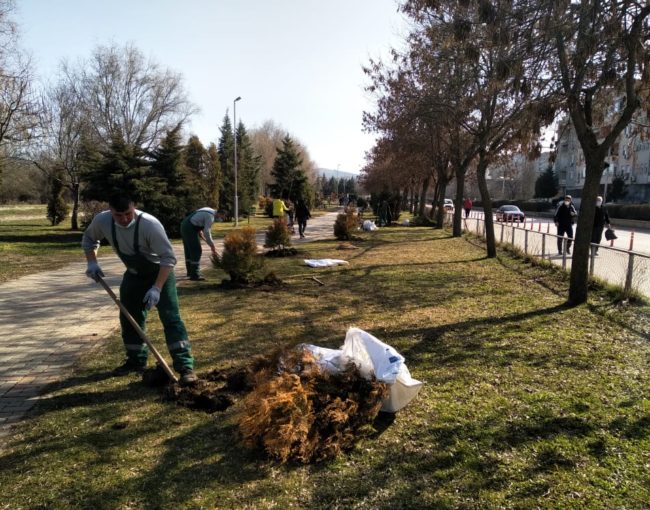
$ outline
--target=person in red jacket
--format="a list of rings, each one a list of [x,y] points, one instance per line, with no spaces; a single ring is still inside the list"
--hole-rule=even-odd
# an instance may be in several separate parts
[[[473,204],[470,198],[469,197],[464,199],[463,206],[465,213],[465,218],[469,217]]]

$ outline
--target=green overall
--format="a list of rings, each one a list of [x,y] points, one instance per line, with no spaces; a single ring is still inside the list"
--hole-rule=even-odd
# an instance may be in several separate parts
[[[148,313],[144,306],[143,299],[147,291],[154,285],[160,266],[148,260],[139,250],[139,226],[141,215],[138,215],[134,231],[133,255],[128,255],[121,252],[117,241],[114,220],[112,224],[113,247],[127,268],[120,286],[120,300],[141,328],[145,330],[145,324]],[[164,328],[166,343],[173,360],[173,367],[178,372],[193,368],[194,361],[191,352],[191,347],[184,324],[180,316],[175,277],[172,269],[161,291],[159,302],[157,306],[159,316]],[[134,364],[146,365],[148,353],[148,348],[139,335],[123,314],[120,314],[122,336],[128,359]]]
[[[199,233],[204,227],[193,225],[190,220],[198,211],[194,211],[185,218],[181,224],[181,234],[183,242],[186,268],[188,277],[192,278],[196,278],[200,277],[200,262],[202,251]]]

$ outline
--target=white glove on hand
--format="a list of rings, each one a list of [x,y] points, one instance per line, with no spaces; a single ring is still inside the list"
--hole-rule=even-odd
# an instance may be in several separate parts
[[[158,304],[160,297],[160,290],[156,286],[152,286],[150,290],[146,293],[143,299],[143,303],[145,303],[145,310],[149,310]]]
[[[104,273],[99,265],[96,261],[88,262],[87,269],[85,273],[87,277],[91,278],[96,281],[98,281],[98,277],[104,277]]]

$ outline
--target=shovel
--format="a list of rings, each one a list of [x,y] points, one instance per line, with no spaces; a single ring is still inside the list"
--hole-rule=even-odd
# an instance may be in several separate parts
[[[162,368],[172,382],[178,383],[178,379],[160,354],[156,349],[151,341],[116,295],[100,275],[96,280],[107,292],[120,309],[122,314],[123,314],[134,328],[153,354],[157,361],[159,366]]]

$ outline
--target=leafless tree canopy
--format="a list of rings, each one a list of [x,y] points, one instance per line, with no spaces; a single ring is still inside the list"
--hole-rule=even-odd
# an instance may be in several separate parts
[[[38,122],[38,103],[31,90],[32,75],[30,59],[19,49],[17,38],[16,27],[11,18],[14,5],[11,0],[0,0],[0,145],[5,153],[8,147],[28,139],[31,135]]]
[[[151,148],[167,131],[184,122],[197,110],[190,102],[184,89],[181,75],[166,69],[161,69],[156,63],[146,59],[138,49],[130,45],[122,46],[97,46],[90,59],[73,66],[68,63],[63,63],[63,73],[67,80],[67,86],[73,91],[94,138],[107,143],[116,136],[122,136],[126,143],[146,149]]]

